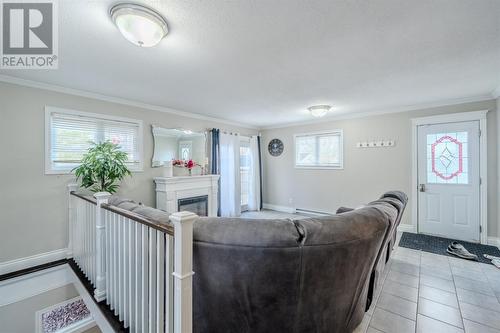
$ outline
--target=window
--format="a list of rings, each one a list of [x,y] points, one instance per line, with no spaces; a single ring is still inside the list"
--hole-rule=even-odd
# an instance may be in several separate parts
[[[45,143],[46,141],[45,162],[46,174],[58,174],[67,173],[78,165],[92,142],[110,141],[119,145],[128,156],[128,164],[131,171],[142,171],[142,121],[97,114],[74,111],[50,107],[46,107]]]
[[[468,184],[468,132],[455,132],[453,133],[440,133],[427,135],[427,182],[435,184]]]
[[[192,159],[192,141],[180,141],[179,144],[179,158],[183,160],[188,160]]]
[[[295,164],[296,168],[343,169],[343,134],[342,130],[329,131],[329,132],[302,134],[295,135]]]
[[[248,138],[242,138],[240,145],[240,175],[241,187],[240,185],[241,193],[241,210],[244,211],[248,210],[248,206],[250,185],[251,169],[250,171],[251,165],[251,156],[250,143]]]

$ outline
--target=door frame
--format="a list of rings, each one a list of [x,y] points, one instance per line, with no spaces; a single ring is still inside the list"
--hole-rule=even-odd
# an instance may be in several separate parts
[[[479,128],[480,132],[479,145],[480,165],[479,169],[480,185],[480,202],[480,244],[488,244],[487,216],[487,146],[487,114],[489,110],[482,110],[478,111],[473,111],[414,118],[411,119],[412,135],[412,147],[411,151],[412,157],[410,193],[410,199],[415,204],[412,204],[411,218],[412,226],[412,232],[419,233],[418,212],[418,151],[417,147],[418,143],[418,126],[427,125],[473,121],[479,121]]]

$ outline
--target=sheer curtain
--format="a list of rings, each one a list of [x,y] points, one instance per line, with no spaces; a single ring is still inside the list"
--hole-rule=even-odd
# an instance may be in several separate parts
[[[220,178],[220,193],[221,199],[220,206],[221,216],[226,217],[235,217],[240,216],[241,212],[240,167],[240,139],[239,135],[232,135],[234,134],[220,132],[219,138],[220,160],[220,164],[219,168],[221,177]]]
[[[250,147],[251,159],[250,168],[249,187],[248,210],[253,211],[257,211],[261,209],[260,205],[261,201],[261,192],[260,155],[259,138],[256,136],[252,136],[250,139]]]

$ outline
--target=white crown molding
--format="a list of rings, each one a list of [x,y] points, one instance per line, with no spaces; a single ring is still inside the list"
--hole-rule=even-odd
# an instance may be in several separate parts
[[[16,85],[46,90],[83,97],[114,103],[156,111],[168,113],[189,118],[216,122],[229,125],[250,129],[258,129],[259,127],[252,125],[240,123],[233,121],[215,117],[207,116],[199,114],[151,104],[130,100],[118,97],[109,96],[82,90],[74,89],[37,81],[24,79],[0,74],[0,82],[3,82]]]
[[[442,101],[429,103],[425,103],[406,106],[391,108],[391,109],[356,112],[347,114],[347,113],[337,115],[333,115],[306,121],[300,121],[268,126],[261,127],[260,130],[265,130],[283,128],[306,125],[323,123],[331,121],[361,118],[382,115],[387,114],[408,112],[432,108],[453,105],[491,100],[493,99],[492,93],[487,95],[483,95],[461,98]]]
[[[67,258],[68,253],[68,249],[65,248],[56,250],[27,257],[12,260],[0,263],[0,275],[1,275],[40,265]]]
[[[489,94],[447,100],[435,102],[410,105],[381,110],[376,110],[333,115],[321,118],[309,120],[303,120],[266,126],[258,126],[250,124],[241,123],[221,118],[213,117],[156,105],[95,93],[51,84],[38,81],[23,79],[7,75],[0,74],[0,82],[3,82],[22,86],[46,90],[99,100],[156,111],[168,113],[189,118],[216,122],[229,125],[250,129],[266,130],[322,123],[326,121],[331,121],[361,118],[394,113],[409,112],[424,109],[466,103],[477,102],[494,99],[500,97],[500,86]]]
[[[495,99],[500,97],[500,85],[494,90],[493,90],[491,94],[494,99],[495,97]]]

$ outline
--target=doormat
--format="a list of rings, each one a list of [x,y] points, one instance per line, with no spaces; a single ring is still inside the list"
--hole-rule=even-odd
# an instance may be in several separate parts
[[[500,249],[494,246],[461,241],[440,237],[421,234],[403,232],[399,244],[399,246],[416,250],[419,250],[436,254],[444,255],[456,258],[460,258],[446,252],[448,246],[451,242],[456,241],[462,244],[469,252],[477,255],[480,263],[492,264],[489,259],[484,258],[483,254],[488,254],[494,256],[500,257]]]

